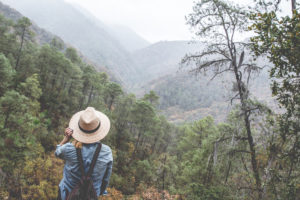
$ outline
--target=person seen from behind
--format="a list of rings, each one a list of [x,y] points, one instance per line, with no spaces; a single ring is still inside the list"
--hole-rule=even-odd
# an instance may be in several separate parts
[[[65,131],[65,135],[63,139],[56,149],[55,155],[65,161],[63,173],[63,177],[59,184],[59,189],[58,200],[72,200],[76,199],[85,200],[96,200],[98,196],[106,194],[106,189],[108,185],[112,170],[113,158],[110,147],[100,142],[108,133],[110,128],[110,119],[104,114],[96,110],[92,107],[88,107],[88,108],[73,115],[69,123],[69,127]],[[70,140],[71,138],[75,139],[71,144]]]

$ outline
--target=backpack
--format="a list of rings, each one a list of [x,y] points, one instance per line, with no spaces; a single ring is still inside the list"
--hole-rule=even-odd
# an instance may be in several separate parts
[[[93,186],[92,173],[98,157],[100,151],[102,146],[101,143],[99,143],[96,150],[95,151],[91,165],[87,173],[88,174],[85,174],[84,169],[82,156],[81,149],[76,147],[77,159],[79,162],[80,166],[81,176],[80,182],[76,185],[68,195],[66,199],[69,200],[97,200],[98,198],[95,190]]]

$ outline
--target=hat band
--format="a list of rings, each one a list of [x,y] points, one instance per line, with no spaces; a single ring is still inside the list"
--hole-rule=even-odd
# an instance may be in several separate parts
[[[96,132],[100,127],[100,123],[101,125],[100,121],[98,125],[95,129],[91,130],[86,130],[81,127],[78,121],[78,126],[81,131],[85,133],[90,134]]]

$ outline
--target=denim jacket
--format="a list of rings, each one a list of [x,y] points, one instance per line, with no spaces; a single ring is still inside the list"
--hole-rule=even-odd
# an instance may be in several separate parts
[[[67,143],[63,145],[57,145],[55,153],[56,156],[66,161],[65,162],[63,173],[63,177],[59,185],[59,188],[61,192],[61,196],[62,200],[65,200],[68,193],[76,186],[80,179],[81,175],[79,167],[79,163],[77,160],[76,150],[75,146],[71,143]],[[100,152],[92,174],[93,184],[95,189],[98,196],[102,194],[105,190],[108,184],[112,170],[112,166],[113,160],[112,152],[109,146],[103,144]],[[98,143],[94,143],[92,144],[83,144],[82,150],[82,154],[85,172],[87,173],[92,161],[92,159]]]

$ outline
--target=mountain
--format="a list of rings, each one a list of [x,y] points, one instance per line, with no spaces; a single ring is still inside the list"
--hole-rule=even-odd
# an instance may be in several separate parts
[[[109,28],[110,34],[111,32],[114,36],[121,44],[124,48],[130,52],[134,52],[135,51],[146,47],[150,45],[150,43],[141,37],[131,29],[125,26],[119,25],[111,25]]]
[[[72,3],[72,7],[73,6],[79,11],[96,24],[104,29],[113,36],[114,36],[117,41],[121,44],[123,48],[125,48],[127,51],[132,52],[136,50],[141,49],[151,44],[143,38],[128,27],[126,26],[115,24],[113,25],[105,24],[98,19],[87,10],[78,4],[76,3]]]
[[[193,121],[209,115],[214,117],[217,123],[224,121],[234,106],[236,102],[235,100],[232,105],[230,99],[235,96],[232,90],[233,88],[234,77],[230,74],[225,74],[211,81],[212,74],[194,76],[186,71],[181,71],[176,73],[167,75],[152,81],[143,86],[143,91],[149,92],[151,89],[160,97],[158,107],[169,120],[175,123],[182,123],[188,121]],[[278,110],[276,101],[272,96],[270,88],[270,82],[267,71],[263,71],[255,77],[251,79],[250,92],[252,97],[269,106],[274,110]],[[143,93],[139,94],[142,96]]]
[[[31,27],[33,31],[34,31],[36,35],[35,40],[36,38],[37,42],[41,44],[50,43],[54,37],[62,42],[62,40],[58,37],[46,30],[41,28],[34,23],[33,23]],[[24,16],[16,10],[0,2],[0,14],[1,14],[10,19],[14,21],[16,21]]]
[[[49,32],[49,31],[39,27],[37,24],[32,21],[31,20],[32,26],[31,24],[31,28],[35,35],[34,40],[41,45],[45,44],[49,44],[54,38],[60,43],[63,45],[63,49],[70,47],[74,48],[73,46],[68,43],[66,43],[58,36]],[[0,14],[1,14],[7,18],[12,20],[15,21],[25,16],[23,15],[15,9],[0,2]],[[104,67],[98,65],[90,60],[86,57],[77,49],[77,52],[81,59],[87,63],[97,67],[99,71],[103,71],[109,74],[112,81],[117,81],[117,78],[108,70]]]
[[[22,0],[18,1],[12,0],[1,0],[5,3],[20,11],[23,15],[27,16],[41,27],[57,35],[67,42],[71,44],[82,52],[89,59],[100,66],[104,66],[110,70],[120,81],[123,85],[128,86],[136,81],[139,77],[134,63],[129,52],[120,44],[117,39],[112,36],[109,31],[105,30],[106,25],[98,20],[96,22],[92,20],[80,11],[70,4],[65,2],[62,0]]]
[[[180,63],[182,58],[188,53],[194,53],[202,49],[203,44],[194,42],[182,41],[163,41],[151,45],[145,48],[136,51],[132,53],[132,56],[135,60],[137,65],[138,70],[142,72],[143,80],[142,85],[144,85],[151,81],[167,75],[176,73],[180,67],[179,63]]]
[[[205,44],[198,42],[176,41],[163,41],[149,46],[143,49],[138,50],[133,53],[133,57],[136,58],[137,65],[143,73],[143,78],[144,82],[139,85],[134,91],[138,96],[142,96],[152,90],[160,97],[159,108],[168,118],[171,122],[179,123],[196,120],[205,116],[210,115],[214,117],[219,122],[224,121],[229,111],[233,108],[230,104],[230,100],[234,95],[232,91],[233,83],[235,78],[230,74],[225,74],[211,81],[212,72],[207,72],[206,75],[197,75],[197,77],[189,73],[189,68],[181,67],[179,63],[184,56],[188,53],[196,53],[203,50]],[[270,83],[267,70],[263,70],[259,75],[251,79],[250,90],[253,97],[273,107],[276,103],[272,97],[271,92],[269,87]],[[260,66],[266,65],[267,60],[265,59],[259,59]]]
[[[16,9],[31,19],[41,27],[57,35],[67,42],[71,44],[82,52],[82,54],[99,66],[107,68],[127,89],[138,88],[145,84],[146,82],[154,80],[165,75],[174,73],[178,68],[178,64],[183,56],[188,52],[193,52],[198,48],[199,44],[194,44],[190,45],[187,41],[166,41],[147,46],[149,43],[140,37],[130,29],[122,26],[109,26],[99,20],[83,8],[75,4],[71,4],[67,3],[62,0],[22,0],[18,1],[12,0],[1,0]]]

